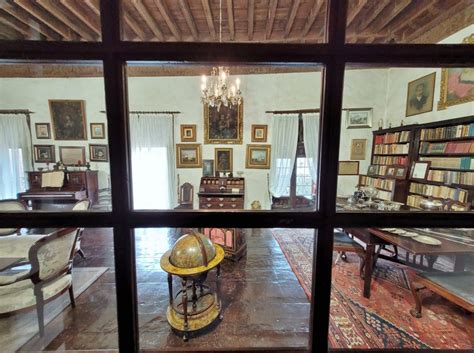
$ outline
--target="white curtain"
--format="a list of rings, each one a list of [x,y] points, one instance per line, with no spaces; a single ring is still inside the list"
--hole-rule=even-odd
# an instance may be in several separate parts
[[[0,114],[0,199],[17,198],[17,193],[24,191],[26,187],[25,172],[32,170],[31,153],[31,137],[29,128],[27,122],[27,117],[16,114]]]
[[[290,185],[291,177],[295,161],[298,136],[298,115],[292,114],[294,115],[277,115],[272,118],[272,145],[270,179],[270,191],[273,196],[278,197],[285,195]]]
[[[132,114],[130,118],[130,126],[132,157],[132,172],[134,209],[166,209],[174,207],[176,203],[175,160],[174,133],[174,127],[173,118],[169,114],[165,115],[142,115]]]
[[[310,174],[313,182],[317,185],[318,159],[319,130],[319,113],[317,114],[303,114],[303,133],[305,152]]]

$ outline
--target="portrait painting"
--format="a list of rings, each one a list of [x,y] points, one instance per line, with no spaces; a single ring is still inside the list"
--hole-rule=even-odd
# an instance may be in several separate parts
[[[231,105],[227,106],[222,105],[213,107],[206,104],[204,104],[204,144],[242,144],[243,132],[243,103],[236,105]]]
[[[266,125],[252,125],[251,128],[252,133],[251,134],[251,141],[254,142],[267,142],[267,132],[268,126]]]
[[[210,177],[214,176],[214,160],[203,160],[203,176],[206,177]]]
[[[370,165],[368,168],[367,175],[376,175],[377,173],[377,167],[379,166],[375,165]]]
[[[103,123],[91,123],[90,126],[91,138],[94,139],[105,139],[105,124]]]
[[[53,145],[34,145],[34,152],[35,162],[38,163],[54,163],[55,161],[55,146]]]
[[[370,128],[372,125],[372,108],[358,108],[356,109],[348,109],[346,115],[346,128]]]
[[[51,139],[51,135],[50,124],[48,123],[37,123],[35,124],[36,138],[39,139]]]
[[[196,125],[181,125],[180,127],[181,141],[182,142],[196,142]]]
[[[99,162],[107,162],[109,158],[108,157],[108,145],[102,144],[101,145],[95,144],[90,144],[89,147],[90,160],[92,161]]]
[[[85,102],[82,100],[49,100],[50,113],[53,125],[54,136],[56,140],[87,140],[87,136],[85,112]]]
[[[215,171],[218,172],[232,172],[233,168],[233,149],[231,148],[216,148],[215,151]]]
[[[367,139],[353,139],[351,145],[351,155],[350,159],[353,160],[364,160],[366,155],[366,149]]]
[[[69,146],[59,146],[59,150],[60,158],[64,165],[69,166],[80,166],[85,165],[85,147]]]
[[[251,145],[247,145],[246,162],[246,168],[253,169],[266,169],[270,168],[270,157],[271,145]]]
[[[430,74],[417,79],[408,83],[407,93],[406,112],[406,117],[433,111],[434,92],[436,72]]]
[[[176,146],[177,168],[202,168],[201,151],[201,144],[177,144]]]

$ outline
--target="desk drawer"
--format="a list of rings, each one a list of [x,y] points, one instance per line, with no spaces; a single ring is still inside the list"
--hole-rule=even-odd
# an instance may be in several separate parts
[[[243,209],[243,200],[241,199],[234,202],[226,200],[221,201],[219,200],[208,201],[206,200],[200,200],[199,207],[201,209]]]

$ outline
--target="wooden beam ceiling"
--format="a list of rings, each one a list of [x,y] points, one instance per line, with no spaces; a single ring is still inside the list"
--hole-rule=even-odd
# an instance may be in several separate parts
[[[254,28],[254,17],[255,1],[253,0],[248,0],[247,4],[248,14],[247,24],[248,28],[248,41],[252,41],[253,40]]]
[[[151,16],[149,11],[143,3],[142,0],[133,0],[133,4],[135,8],[143,19],[146,24],[151,32],[155,35],[158,40],[163,41],[164,37],[162,32],[155,21],[155,19]],[[138,27],[138,23],[134,23],[133,25]],[[141,35],[134,30],[136,34],[140,36]],[[130,17],[129,20],[127,21],[130,21]]]
[[[174,20],[172,19],[168,9],[166,5],[163,0],[154,0],[154,2],[158,8],[161,14],[173,35],[174,36],[174,40],[179,41],[181,41],[181,34]]]
[[[204,12],[208,27],[210,35],[214,41],[218,38],[216,38],[216,34],[211,8],[209,2],[209,0],[201,0]]]
[[[193,41],[199,41],[199,37],[197,27],[191,11],[189,5],[188,6],[187,0],[179,0],[180,7],[181,11],[182,12],[189,29],[191,33]]]
[[[276,14],[276,10],[278,5],[278,0],[270,0],[268,7],[268,15],[265,30],[265,35],[264,39],[270,39],[271,37],[272,32]]]

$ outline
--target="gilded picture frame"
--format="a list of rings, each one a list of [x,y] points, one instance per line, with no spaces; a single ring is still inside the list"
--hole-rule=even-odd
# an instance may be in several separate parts
[[[239,105],[230,105],[227,107],[223,105],[212,107],[204,103],[204,144],[243,144],[243,99]]]
[[[248,144],[246,154],[246,168],[251,169],[269,169],[270,167],[271,149],[271,145],[267,144],[262,144],[258,145],[254,144]]]
[[[201,144],[176,144],[176,162],[177,168],[201,168],[202,166],[201,148]]]
[[[69,166],[85,165],[86,161],[85,160],[85,147],[75,146],[59,146],[59,151],[60,159],[64,165]]]
[[[180,132],[181,142],[196,142],[196,134],[197,126],[194,124],[188,124],[184,125],[180,125]]]
[[[51,139],[51,131],[50,124],[48,123],[35,123],[35,127],[36,137],[38,139]]]
[[[85,111],[85,100],[48,100],[49,105],[55,140],[87,140],[87,131]]]
[[[107,162],[109,161],[108,152],[108,145],[106,144],[91,144],[90,143],[89,148],[90,161],[99,162]]]
[[[251,125],[251,142],[267,142],[268,125]]]
[[[234,171],[233,170],[233,149],[231,148],[215,148],[215,156],[214,160],[215,166],[214,170],[217,172],[223,172],[225,173]]]
[[[55,161],[55,145],[34,145],[34,159],[35,163],[54,163]]]

